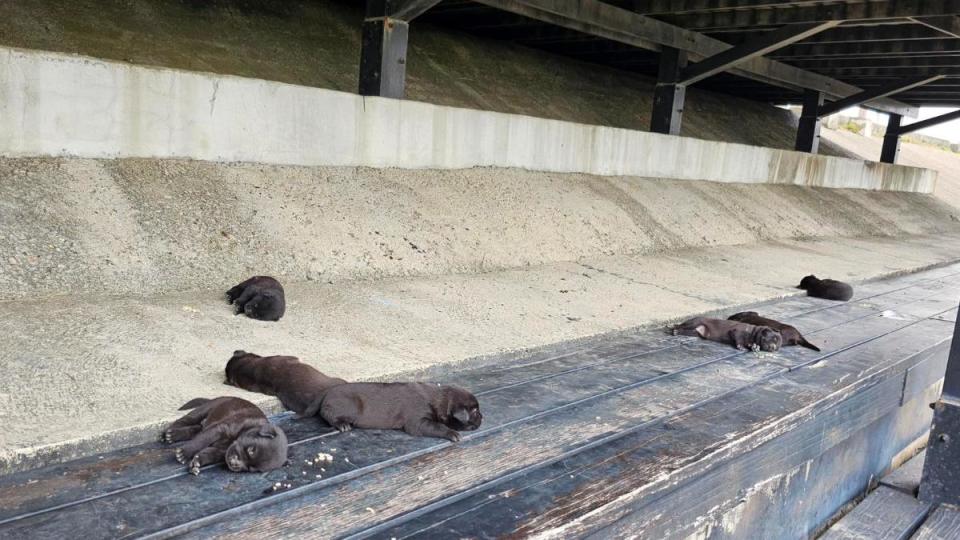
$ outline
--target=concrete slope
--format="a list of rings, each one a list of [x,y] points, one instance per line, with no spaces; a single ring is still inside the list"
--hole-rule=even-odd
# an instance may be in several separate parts
[[[727,184],[479,168],[453,171],[230,165],[178,160],[97,160],[52,158],[0,160],[0,252],[0,299],[96,292],[143,295],[198,289],[223,290],[253,274],[273,274],[286,281],[340,282],[348,279],[481,272],[622,254],[641,254],[709,246],[748,244],[765,240],[929,234],[960,230],[950,216],[955,210],[929,195],[774,185]]]
[[[935,170],[939,173],[935,191],[935,196],[960,209],[960,154],[927,145],[906,142],[902,142],[898,160],[900,164],[926,168]],[[866,160],[878,160],[882,145],[882,138],[868,137],[842,130],[823,129],[822,134],[823,138]]]
[[[132,63],[235,75],[352,92],[356,92],[363,3],[355,0],[325,1],[291,0],[219,0],[215,2],[185,2],[178,0],[47,0],[43,2],[0,2],[0,45],[74,53]],[[653,80],[628,73],[440,28],[418,21],[410,36],[407,98],[425,102],[647,131],[652,103]],[[790,112],[767,105],[692,88],[688,90],[682,136],[788,149],[793,147],[796,120]],[[846,156],[844,152],[826,142],[822,146],[823,154]]]
[[[288,312],[279,323],[264,323],[233,315],[219,288],[154,295],[109,296],[88,294],[0,302],[1,365],[0,400],[4,428],[0,434],[0,472],[31,467],[151,439],[161,424],[175,417],[177,408],[192,397],[237,394],[273,408],[275,400],[222,385],[223,368],[232,351],[239,348],[264,354],[294,354],[325,372],[350,379],[382,378],[472,358],[683,318],[697,313],[724,310],[800,292],[794,288],[800,277],[810,272],[856,282],[958,260],[960,233],[944,234],[861,239],[845,238],[770,241],[738,246],[705,247],[652,255],[593,256],[569,262],[477,274],[326,283],[287,282]]]

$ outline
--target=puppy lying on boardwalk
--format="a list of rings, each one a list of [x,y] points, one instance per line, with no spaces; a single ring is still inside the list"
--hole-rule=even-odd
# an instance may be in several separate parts
[[[285,311],[285,302],[284,291],[280,283],[274,278],[267,276],[255,276],[227,290],[228,302],[235,306],[237,314],[242,313],[251,318],[268,321],[277,321],[282,317]]]
[[[270,422],[259,408],[248,401],[233,397],[219,397],[214,399],[198,398],[185,403],[179,410],[193,409],[188,413],[174,422],[161,433],[161,441],[168,443],[187,441],[182,447],[175,449],[178,462],[187,464],[190,474],[198,475],[202,466],[223,461],[232,472],[265,472],[281,467],[287,460],[287,439],[284,432]]]
[[[820,349],[806,340],[795,327],[780,322],[775,320],[766,318],[761,316],[756,312],[749,311],[735,314],[729,317],[728,320],[738,321],[758,326],[764,326],[769,327],[779,332],[782,337],[782,346],[799,345],[819,352]]]
[[[819,279],[813,275],[808,275],[802,279],[797,288],[808,290],[808,295],[831,300],[848,301],[853,295],[853,290],[852,286],[846,283],[830,279]]]
[[[346,383],[343,379],[327,376],[320,371],[292,356],[272,356],[264,357],[237,349],[225,367],[226,383],[250,391],[276,396],[286,408],[295,412],[301,418],[315,415],[325,391],[332,387]]]
[[[695,317],[676,326],[671,330],[674,335],[685,335],[698,336],[704,339],[732,345],[739,349],[761,350],[771,352],[778,351],[782,344],[782,338],[779,332],[767,326],[756,326],[742,322],[704,317]]]
[[[348,383],[331,388],[326,394],[320,407],[320,416],[343,433],[354,427],[368,429],[400,429],[411,435],[444,438],[457,443],[461,438],[457,431],[474,430],[481,426],[482,418],[477,399],[469,392],[459,387],[425,383]]]

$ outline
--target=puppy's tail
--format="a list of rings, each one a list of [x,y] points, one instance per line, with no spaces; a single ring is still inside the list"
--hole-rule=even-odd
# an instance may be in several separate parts
[[[196,398],[189,401],[179,408],[179,410],[184,410],[193,409],[200,406],[205,404],[211,401],[210,399],[206,398]]]
[[[801,336],[798,341],[798,344],[806,348],[819,352],[821,351],[818,347],[809,342],[804,338]]]

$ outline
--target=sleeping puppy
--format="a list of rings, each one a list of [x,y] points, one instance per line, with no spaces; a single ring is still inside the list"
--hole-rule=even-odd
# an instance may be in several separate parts
[[[695,317],[676,326],[672,329],[673,336],[678,334],[696,336],[709,340],[733,345],[738,349],[750,349],[755,352],[761,350],[771,352],[778,351],[782,344],[782,338],[779,332],[767,326],[756,326],[741,322],[703,317]]]
[[[168,443],[189,441],[176,450],[176,459],[181,463],[188,464],[190,474],[198,475],[202,466],[223,461],[232,472],[265,472],[281,467],[287,460],[287,439],[283,430],[272,424],[257,406],[243,399],[232,397],[219,397],[214,399],[198,398],[185,403],[179,410],[193,409],[188,413],[174,422],[161,433],[161,441]]]
[[[798,288],[807,290],[809,296],[813,296],[830,300],[847,301],[853,296],[853,290],[852,286],[846,283],[830,279],[819,279],[813,275],[808,275],[801,280]]]
[[[347,383],[343,379],[327,376],[310,365],[300,362],[296,356],[272,356],[264,357],[237,349],[225,367],[226,383],[246,390],[278,397],[284,407],[297,413],[297,417],[301,418],[315,415],[325,391],[331,387]]]
[[[268,276],[255,276],[227,290],[228,302],[235,306],[237,314],[244,313],[251,318],[267,321],[277,321],[282,317],[285,311],[285,300],[283,288],[277,280]]]
[[[331,388],[323,399],[319,409],[321,417],[341,432],[348,431],[354,427],[366,429],[400,429],[411,435],[444,438],[457,443],[460,439],[458,431],[475,430],[480,426],[482,419],[477,399],[468,391],[458,387],[426,383],[348,383]]]
[[[729,317],[728,320],[738,321],[758,326],[767,326],[781,333],[782,339],[782,346],[795,345],[799,345],[819,352],[820,349],[806,340],[795,327],[780,322],[775,320],[762,317],[755,311],[737,313]]]

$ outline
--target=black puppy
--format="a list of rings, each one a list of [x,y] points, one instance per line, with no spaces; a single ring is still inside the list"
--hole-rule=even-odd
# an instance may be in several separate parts
[[[185,403],[179,410],[193,409],[161,432],[161,441],[168,443],[189,441],[175,451],[178,462],[187,464],[190,474],[198,475],[202,466],[223,461],[232,472],[265,472],[281,467],[287,460],[287,439],[282,429],[270,423],[262,411],[254,404],[242,399],[233,397],[219,397],[214,399],[198,398]]]
[[[756,326],[742,322],[704,317],[697,317],[679,324],[672,329],[674,336],[678,334],[696,336],[709,340],[732,345],[739,349],[750,349],[754,351],[762,350],[772,352],[778,351],[782,344],[782,336],[774,329],[764,326]]]
[[[782,323],[778,321],[760,316],[757,312],[750,311],[738,313],[728,317],[728,320],[738,321],[758,326],[767,326],[779,332],[782,336],[783,346],[794,345],[799,345],[819,352],[820,349],[806,340],[795,327]]]
[[[817,297],[831,300],[848,301],[853,295],[853,290],[852,286],[846,283],[830,279],[819,279],[813,275],[808,275],[801,280],[798,288],[807,290],[809,296]]]
[[[280,283],[274,278],[267,276],[255,276],[227,290],[228,302],[236,306],[236,313],[244,313],[251,318],[268,321],[278,321],[283,315],[285,311],[285,302],[284,291]]]
[[[348,382],[342,379],[327,376],[320,371],[292,356],[271,356],[265,357],[239,350],[233,353],[225,368],[225,383],[251,391],[278,397],[284,407],[297,413],[297,417],[308,417],[316,414],[325,391],[330,388]]]
[[[320,408],[321,417],[340,431],[347,431],[354,427],[369,429],[400,429],[411,435],[445,438],[456,443],[461,438],[457,431],[474,430],[480,426],[482,419],[477,399],[468,391],[458,387],[426,383],[348,383],[331,388],[323,399]]]

